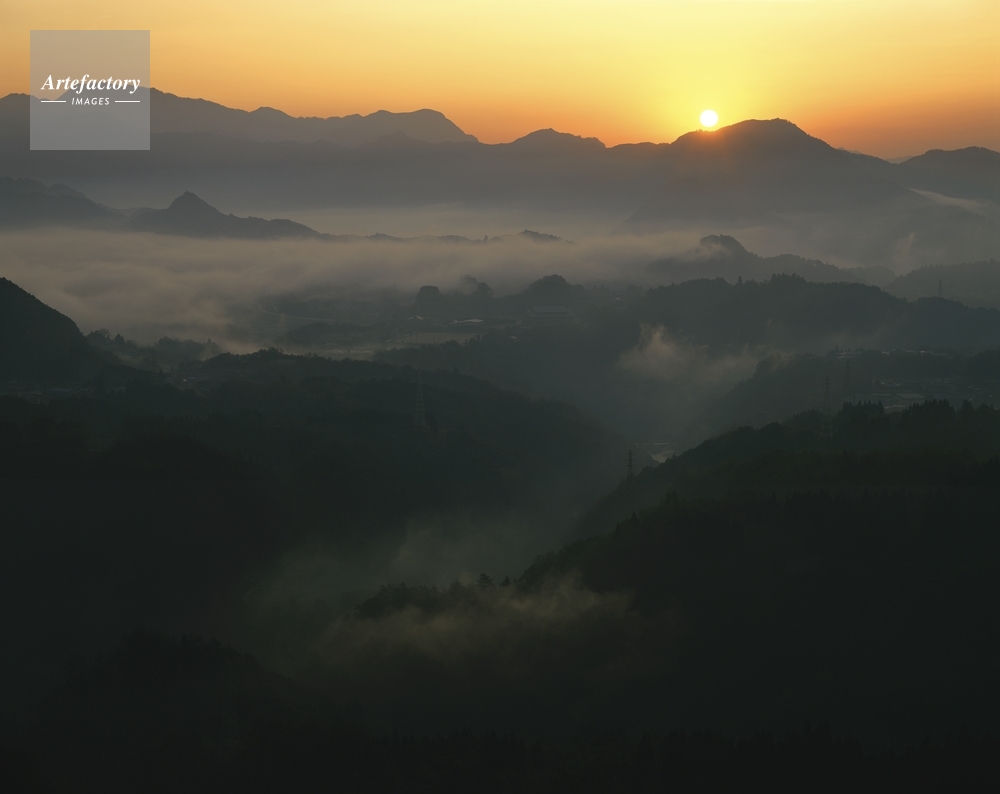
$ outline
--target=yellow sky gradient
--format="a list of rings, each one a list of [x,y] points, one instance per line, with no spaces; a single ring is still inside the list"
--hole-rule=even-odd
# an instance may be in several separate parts
[[[701,110],[715,108],[723,126],[747,118],[786,118],[834,145],[888,157],[974,145],[1000,150],[1000,2],[996,0],[599,0],[367,0],[358,3],[333,0],[153,0],[135,1],[0,0],[0,94],[29,91],[29,30],[34,29],[150,29],[152,85],[183,96],[199,96],[244,110],[268,105],[296,115],[335,115],[433,107],[485,142],[507,141],[544,126],[601,139],[608,144],[637,141],[669,141],[697,126]]]

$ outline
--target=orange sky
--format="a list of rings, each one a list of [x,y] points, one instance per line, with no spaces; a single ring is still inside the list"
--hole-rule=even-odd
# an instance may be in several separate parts
[[[631,0],[366,0],[357,3],[332,0],[144,0],[140,3],[121,0],[0,0],[0,94],[29,91],[29,30],[34,29],[150,29],[152,85],[180,95],[198,96],[249,110],[265,104],[296,115],[331,115],[434,107],[485,142],[507,141],[543,126],[599,138],[609,144],[640,140],[669,141],[697,126],[699,112],[710,107],[718,111],[722,125],[748,118],[784,117],[834,145],[890,157],[977,144],[1000,150],[1000,2],[994,0]]]

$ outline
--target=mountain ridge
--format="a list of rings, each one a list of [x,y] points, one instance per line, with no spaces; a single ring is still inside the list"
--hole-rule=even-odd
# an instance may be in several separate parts
[[[125,225],[128,230],[154,232],[199,237],[224,237],[244,239],[273,239],[289,237],[320,239],[328,237],[306,226],[286,219],[267,220],[250,216],[245,218],[223,213],[190,191],[186,191],[172,202],[166,209],[141,212],[128,220]]]
[[[571,242],[555,235],[527,229],[519,233],[472,239],[459,235],[426,235],[405,238],[378,233],[364,236],[323,233],[289,219],[268,219],[224,213],[191,191],[185,191],[165,208],[148,207],[117,209],[98,204],[81,192],[62,184],[47,185],[31,179],[0,176],[0,229],[66,226],[128,232],[144,232],[192,237],[269,240],[284,238],[296,238],[332,241],[353,239],[394,240],[432,239],[447,242],[480,245],[510,239],[528,240],[536,243]]]
[[[762,256],[748,250],[735,238],[729,235],[709,235],[702,238],[697,246],[682,254],[652,261],[647,267],[649,271],[678,282],[707,277],[724,277],[729,283],[741,279],[765,281],[775,274],[799,275],[810,281],[822,283],[848,280],[883,287],[896,278],[896,273],[884,266],[843,268],[818,260],[786,253],[774,256]]]
[[[73,382],[96,371],[109,358],[91,347],[72,319],[54,309],[8,279],[0,277],[0,380],[26,381],[48,384]]]
[[[438,111],[427,109],[398,113],[380,110],[367,115],[353,114],[342,117],[309,117],[293,116],[278,109],[263,106],[251,111],[233,108],[201,98],[181,97],[168,92],[150,89],[151,133],[180,132],[214,132],[261,141],[294,141],[302,143],[325,140],[347,146],[355,146],[373,142],[383,136],[401,132],[409,138],[433,143],[445,141],[454,142],[477,140],[467,134]]]
[[[0,174],[74,185],[103,204],[121,207],[164,206],[186,190],[245,215],[272,217],[299,210],[460,205],[469,209],[492,211],[499,206],[514,206],[519,210],[599,213],[613,219],[618,230],[630,232],[664,231],[676,224],[727,225],[764,224],[787,233],[813,235],[819,244],[809,246],[817,255],[859,265],[890,265],[898,270],[939,261],[945,249],[959,262],[994,258],[1000,250],[1000,154],[981,148],[926,153],[899,164],[834,148],[784,119],[749,120],[713,131],[688,132],[672,143],[606,146],[598,140],[545,129],[508,143],[487,144],[467,139],[429,142],[413,131],[368,128],[368,139],[353,147],[329,141],[260,140],[209,130],[156,132],[156,118],[149,152],[29,151],[27,95],[0,98]]]
[[[365,115],[357,113],[339,117],[296,116],[265,105],[249,111],[198,97],[183,97],[153,88],[147,90],[151,100],[151,135],[178,132],[211,132],[258,141],[310,143],[320,140],[337,141],[323,130],[324,123],[334,127],[378,122],[378,129],[368,138],[344,145],[355,146],[376,141],[383,136],[401,132],[408,138],[426,143],[475,142],[484,147],[498,147],[539,142],[547,144],[558,141],[574,145],[582,143],[606,151],[635,148],[660,150],[670,147],[685,149],[716,145],[723,140],[796,142],[826,152],[864,158],[894,166],[910,165],[910,169],[919,162],[963,154],[964,160],[977,156],[991,158],[994,165],[1000,161],[1000,153],[978,145],[949,150],[935,148],[898,162],[866,153],[835,147],[803,130],[790,120],[778,117],[770,119],[745,119],[713,130],[697,129],[683,133],[672,141],[633,141],[608,146],[596,137],[558,131],[550,127],[537,129],[509,141],[487,144],[462,129],[441,112],[430,108],[398,112],[381,109]],[[13,92],[0,98],[0,132],[9,131],[11,121],[28,122],[28,94]],[[302,123],[303,128],[309,127],[314,136],[302,133],[288,137],[262,137],[253,130],[234,130],[232,122],[237,119],[249,121],[251,126],[263,127],[258,122]],[[440,133],[449,133],[451,137],[432,138],[409,132],[400,125],[406,119],[431,120],[442,125]],[[176,113],[178,107],[197,110],[189,114],[200,118],[172,119],[164,115],[165,109]],[[20,131],[26,137],[27,129]]]

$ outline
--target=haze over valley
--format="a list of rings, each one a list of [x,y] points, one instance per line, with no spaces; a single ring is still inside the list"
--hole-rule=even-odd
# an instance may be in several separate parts
[[[832,146],[781,117],[709,125],[668,142],[616,144],[544,128],[504,143],[483,143],[436,109],[301,118],[267,106],[250,111],[143,87],[152,119],[149,151],[42,151],[29,148],[30,95],[0,97],[0,594],[0,714],[0,768],[30,790],[299,790],[486,791],[819,790],[972,786],[996,752],[1000,535],[1000,153],[978,145],[889,160]]]

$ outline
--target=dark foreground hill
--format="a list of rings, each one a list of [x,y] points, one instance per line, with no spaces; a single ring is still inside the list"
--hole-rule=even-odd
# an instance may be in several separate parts
[[[319,693],[262,669],[254,659],[217,644],[186,637],[178,641],[143,632],[131,634],[107,661],[75,671],[49,701],[40,724],[10,747],[0,747],[0,772],[9,791],[217,791],[220,787],[250,792],[329,790],[332,769],[339,789],[371,792],[574,792],[765,789],[773,792],[822,791],[932,790],[959,786],[963,791],[987,791],[994,742],[969,739],[927,743],[894,753],[865,753],[855,741],[831,735],[827,728],[796,730],[779,741],[764,733],[739,742],[709,733],[587,737],[569,743],[529,741],[520,736],[455,732],[433,736],[388,734],[370,730]]]
[[[622,521],[604,523],[600,533],[539,559],[519,580],[433,587],[394,585],[340,617],[295,607],[274,614],[275,627],[296,625],[304,677],[342,698],[365,702],[375,723],[435,732],[457,722],[479,729],[522,730],[526,718],[537,735],[594,734],[607,727],[633,725],[654,733],[707,728],[745,737],[763,729],[778,735],[808,721],[883,747],[969,731],[973,736],[995,735],[1000,694],[993,673],[1000,651],[991,629],[1000,594],[993,570],[1000,558],[994,515],[1000,504],[1000,413],[991,409],[951,411],[946,406],[930,405],[897,423],[862,407],[843,418],[848,427],[828,441],[822,430],[755,431],[719,442],[729,449],[704,450],[670,481],[662,480],[655,504]],[[286,653],[292,633],[281,633]]]
[[[89,345],[72,320],[47,306],[8,280],[0,277],[0,381],[28,381],[51,385],[62,385],[79,382],[94,375],[108,360]]]
[[[925,449],[948,450],[949,454],[966,453],[982,461],[1000,453],[1000,414],[989,405],[974,406],[965,401],[957,411],[947,400],[919,402],[905,409],[888,412],[880,402],[846,403],[834,414],[826,418],[819,409],[804,412],[781,422],[773,421],[758,427],[742,426],[713,437],[655,467],[646,468],[631,481],[622,481],[614,491],[597,501],[593,509],[579,521],[576,531],[580,536],[601,532],[603,528],[638,510],[654,507],[666,492],[675,492],[690,498],[717,497],[760,487],[771,493],[789,495],[799,489],[804,491],[845,488],[859,494],[866,486],[882,482],[885,487],[903,487],[906,480],[881,480],[879,474],[849,467],[858,474],[854,481],[840,480],[841,473],[807,466],[800,472],[784,471],[779,475],[764,471],[755,479],[748,461],[782,453],[828,455],[848,451],[853,454],[882,453],[916,454]]]
[[[401,565],[413,575],[480,567],[485,557],[515,572],[540,551],[565,537],[572,516],[615,482],[628,443],[587,420],[570,406],[536,402],[451,372],[419,377],[413,370],[381,364],[288,356],[273,350],[249,356],[224,355],[181,365],[171,386],[162,375],[106,361],[78,389],[0,397],[0,595],[21,605],[3,615],[2,630],[8,640],[0,653],[5,720],[17,719],[60,674],[60,665],[70,656],[101,654],[130,626],[200,625],[241,610],[246,603],[270,603],[322,590],[337,604],[342,591],[373,590],[385,569]],[[73,351],[81,338],[71,322],[0,281],[64,332]],[[287,558],[321,562],[317,572],[282,567]],[[14,334],[8,342],[16,354],[39,342]]]
[[[770,788],[855,790],[981,780],[1000,726],[999,649],[993,617],[999,610],[1000,410],[932,401],[893,415],[873,404],[854,404],[828,421],[816,412],[758,430],[736,430],[618,485],[627,445],[562,404],[535,402],[449,370],[423,374],[382,363],[326,360],[267,351],[179,364],[171,386],[162,376],[112,366],[93,380],[93,392],[36,402],[0,397],[0,599],[12,607],[0,613],[3,763],[14,775],[63,790],[193,789],[231,785],[328,789],[332,778],[370,790],[467,790],[470,774],[499,790],[643,790],[668,785],[729,789],[755,779]],[[210,633],[254,655],[260,663],[214,645],[135,634],[112,653],[122,634],[143,625],[173,634]],[[563,545],[589,504],[610,492],[589,515],[591,536]],[[551,280],[536,289],[575,296],[574,288]],[[359,592],[358,572],[386,585]],[[907,745],[920,752],[878,755]]]

